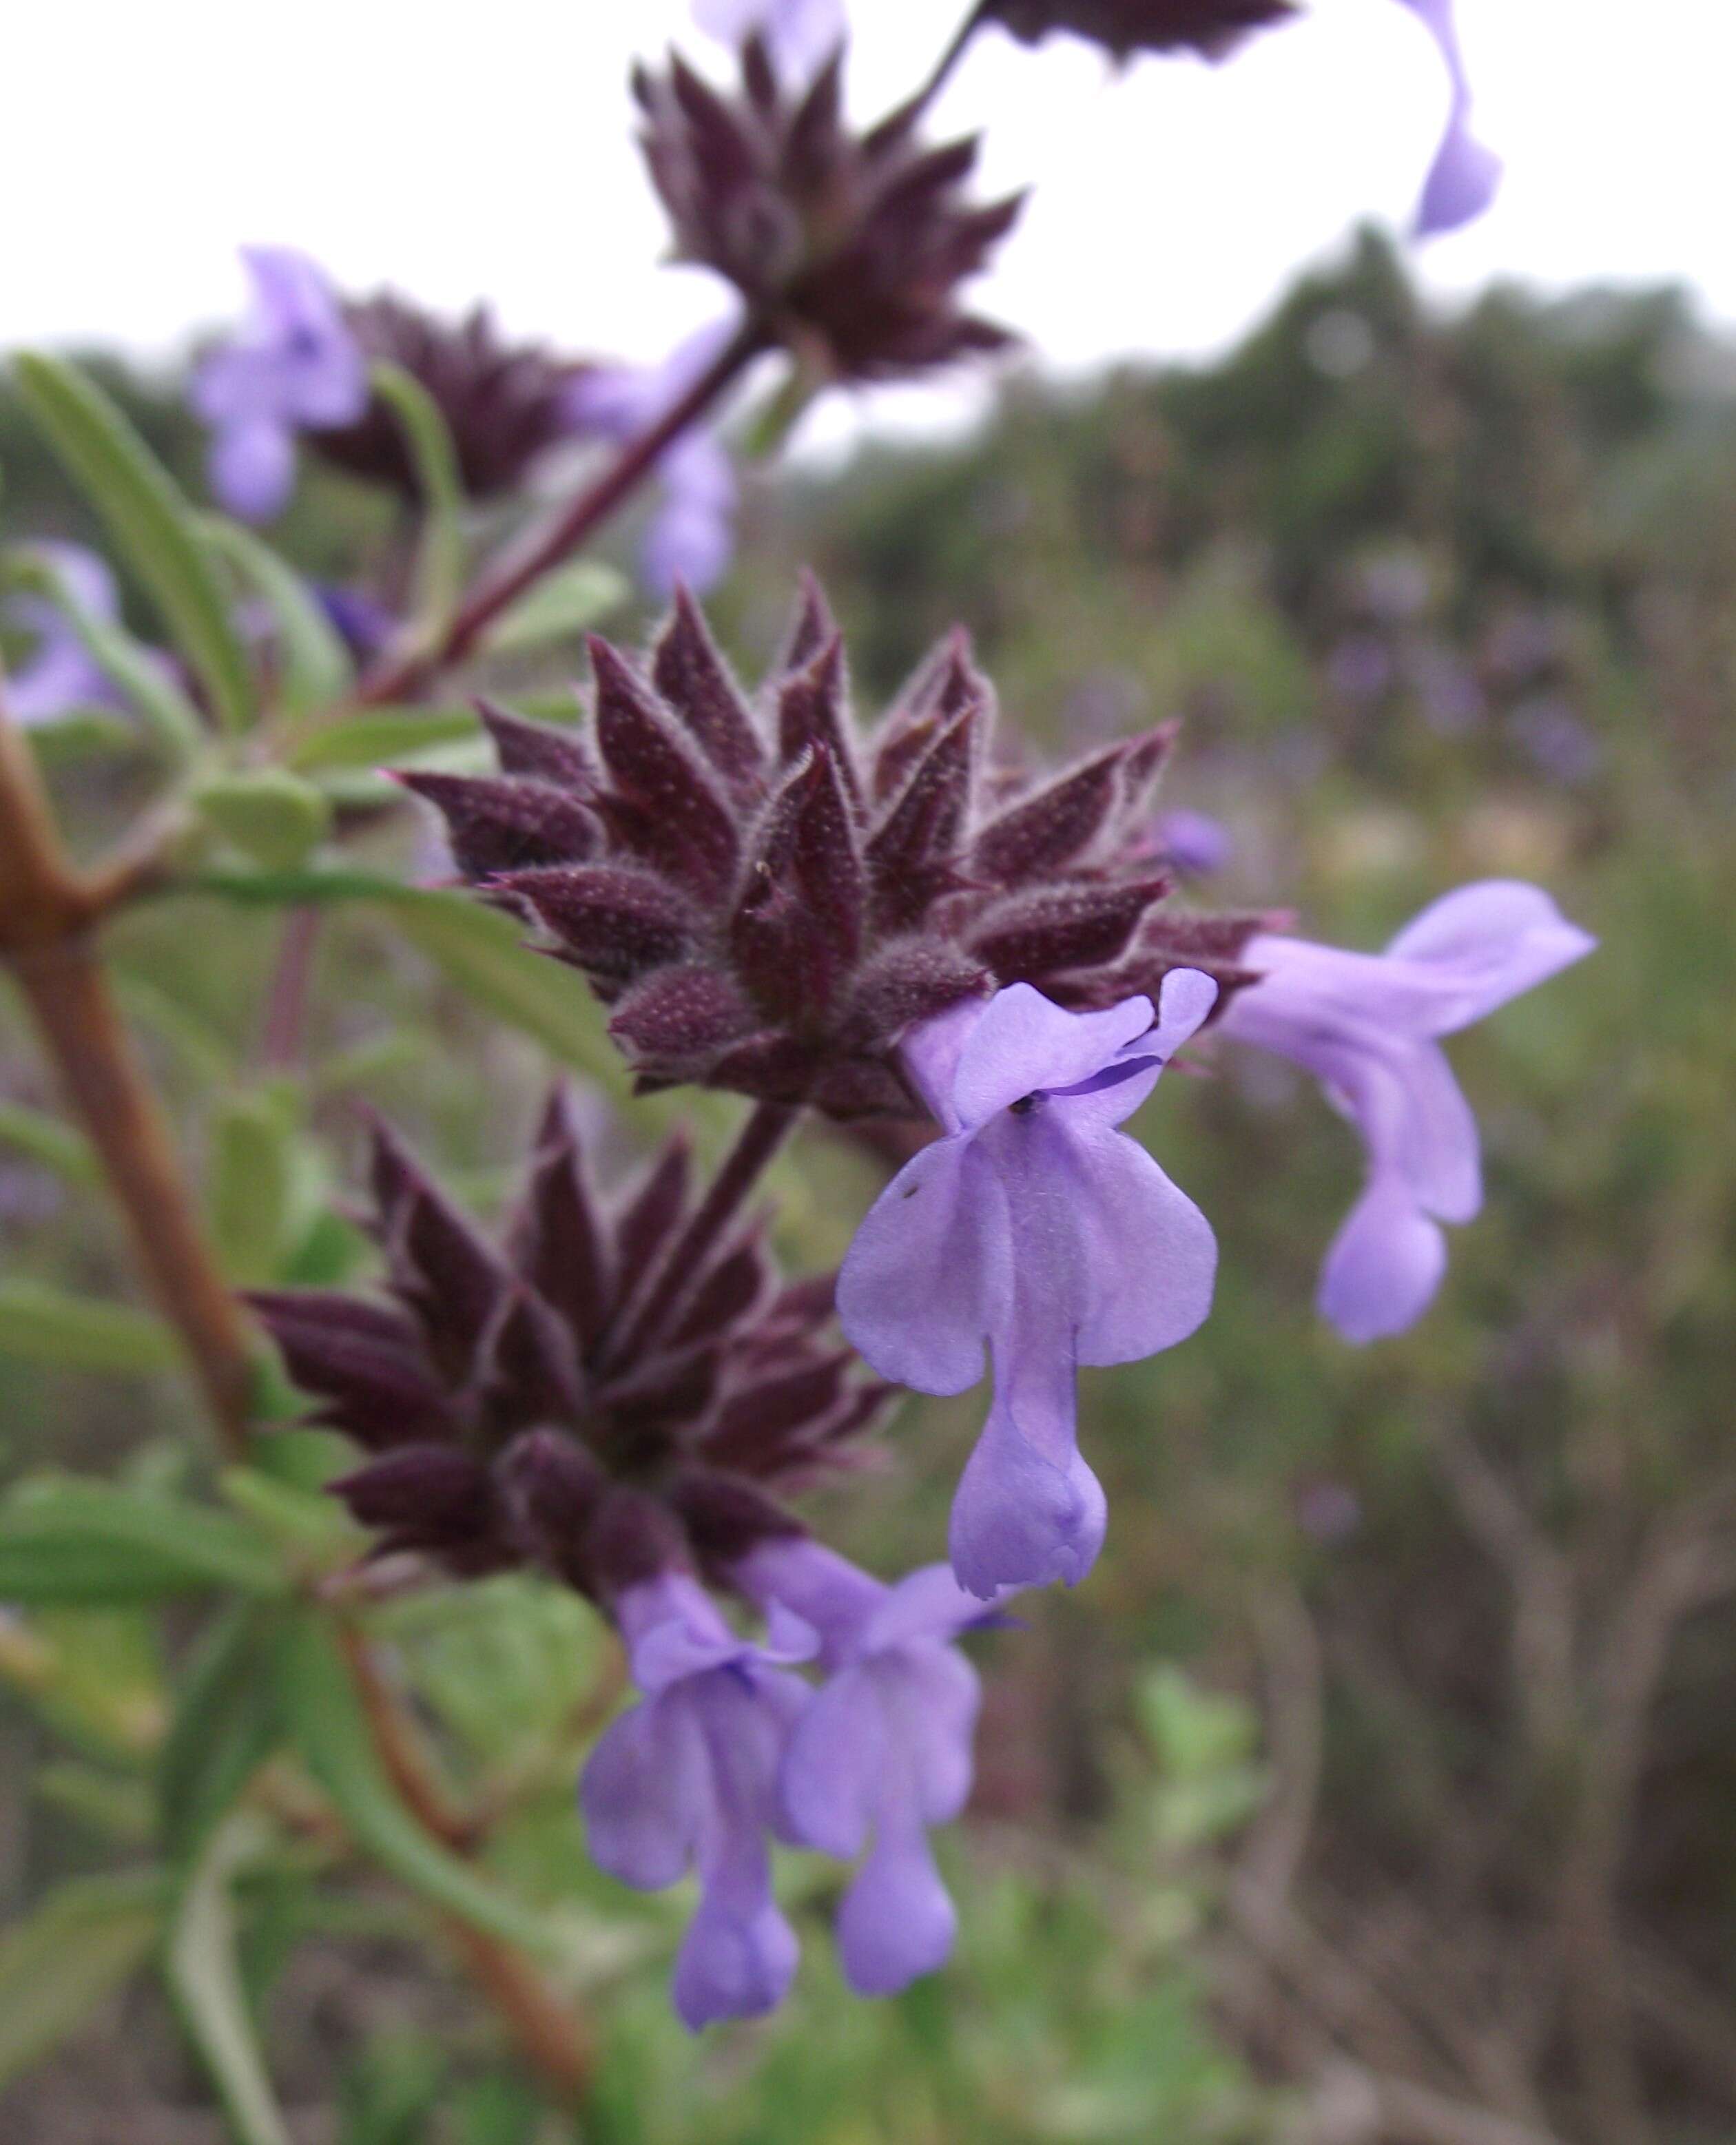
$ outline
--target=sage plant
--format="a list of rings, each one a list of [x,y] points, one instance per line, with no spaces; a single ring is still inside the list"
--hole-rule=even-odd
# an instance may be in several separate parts
[[[35,643],[5,693],[12,721],[39,724],[90,703],[132,708],[162,764],[162,796],[111,859],[75,870],[16,738],[0,726],[0,938],[240,1471],[236,1513],[86,1496],[20,1505],[0,1529],[0,1595],[54,1599],[40,1544],[140,1543],[102,1581],[149,1595],[231,1584],[250,1604],[202,1704],[269,1695],[231,1760],[168,1811],[182,1883],[227,1884],[211,1844],[250,1794],[275,1823],[261,1768],[291,1755],[359,1846],[436,1903],[543,2071],[579,2092],[587,2064],[511,1943],[523,1928],[417,1769],[366,1616],[379,1595],[525,1570],[587,1601],[615,1630],[638,1697],[595,1738],[577,1787],[591,1854],[629,1887],[699,1881],[673,1990],[689,2027],[771,2009],[790,1988],[798,1941],[775,1884],[783,1847],[847,1864],[837,1940],[851,1988],[882,1996],[944,1964],[958,1920],[930,1844],[969,1797],[979,1683],[964,1646],[1013,1596],[1087,1580],[1112,1518],[1078,1438],[1077,1372],[1176,1347],[1209,1316],[1220,1247],[1173,1125],[1144,1111],[1165,1071],[1246,1043],[1301,1063],[1354,1119],[1369,1153],[1369,1182],[1328,1257],[1321,1308],[1352,1340],[1395,1332],[1421,1313],[1480,1196],[1475,1129],[1436,1043],[1589,949],[1539,888],[1497,882],[1448,895],[1375,957],[1312,944],[1271,911],[1214,909],[1199,898],[1226,849],[1217,823],[1157,796],[1177,739],[1171,723],[1043,765],[958,628],[878,710],[860,705],[843,635],[810,576],[765,674],[744,683],[695,600],[729,567],[736,483],[729,405],[775,371],[782,402],[988,360],[1011,343],[967,290],[1014,231],[1022,201],[971,192],[977,145],[927,132],[938,87],[980,30],[1091,37],[1120,60],[1183,49],[1220,58],[1295,12],[1283,0],[983,0],[907,102],[873,125],[849,115],[839,7],[707,3],[700,23],[737,47],[728,87],[679,55],[634,72],[642,149],[679,257],[730,286],[723,322],[649,369],[504,342],[485,309],[444,322],[393,293],[351,300],[291,248],[251,250],[252,316],[202,354],[191,379],[217,501],[250,523],[286,504],[301,450],[391,498],[395,545],[344,586],[316,586],[250,531],[192,505],[95,387],[52,359],[20,361],[26,398],[159,615],[172,654],[131,638],[102,560],[64,550],[7,615]],[[706,1172],[679,1128],[634,1169],[600,1162],[632,1134],[557,1082],[500,1226],[484,1227],[387,1125],[371,1126],[367,1210],[376,1275],[321,1278],[306,1217],[219,1257],[111,999],[92,932],[129,902],[193,893],[287,913],[267,1023],[271,1067],[294,1066],[317,918],[354,901],[396,918],[488,1005],[619,1057],[619,1102],[702,1089],[746,1104],[733,1146]],[[958,1395],[988,1381],[981,1435],[956,1487],[948,1555],[906,1573],[868,1572],[823,1539],[809,1492],[871,1482],[860,1463],[902,1388]],[[575,629],[618,592],[570,566],[614,512],[656,492],[644,570],[669,607],[643,649],[592,635],[578,709],[515,705],[525,649],[571,673]],[[838,1273],[783,1271],[757,1192],[769,1164],[799,1171],[818,1125],[885,1168]],[[262,1331],[301,1419],[355,1448],[311,1513],[270,1486]],[[1415,5],[1452,71],[1452,130],[1430,182],[1424,224],[1459,222],[1488,197],[1495,167],[1464,132],[1468,94],[1446,5]],[[351,844],[406,809],[438,819],[456,883],[432,893],[384,879]],[[246,1134],[289,1187],[309,1157],[274,1088]],[[235,2033],[199,2012],[204,1985],[177,1988],[226,2097],[236,2093]],[[576,452],[589,471],[540,520],[533,490]]]

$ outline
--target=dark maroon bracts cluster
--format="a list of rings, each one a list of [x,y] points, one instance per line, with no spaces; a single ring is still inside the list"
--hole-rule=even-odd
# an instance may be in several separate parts
[[[1036,42],[1053,32],[1067,32],[1102,45],[1121,59],[1139,51],[1162,52],[1191,49],[1214,59],[1224,57],[1248,32],[1285,21],[1296,12],[1293,0],[987,0],[982,12],[1027,42]]]
[[[261,1292],[251,1297],[297,1386],[320,1402],[316,1421],[352,1436],[373,1456],[333,1486],[387,1551],[424,1551],[461,1575],[535,1564],[602,1602],[659,1571],[732,1562],[770,1535],[799,1532],[772,1498],[843,1463],[847,1443],[868,1424],[888,1389],[848,1376],[852,1352],[821,1339],[832,1311],[831,1277],[782,1287],[754,1222],[695,1241],[685,1144],[673,1140],[619,1195],[604,1202],[590,1182],[569,1097],[557,1092],[547,1111],[522,1198],[498,1245],[452,1204],[390,1133],[376,1134],[372,1184],[390,1297],[313,1291]]]
[[[853,133],[843,115],[840,54],[794,99],[780,85],[762,43],[751,37],[743,49],[743,87],[734,98],[720,96],[675,55],[665,76],[636,69],[634,90],[646,117],[642,139],[651,174],[671,217],[679,257],[714,267],[741,291],[753,316],[788,346],[843,376],[873,379],[923,371],[972,351],[999,349],[1011,339],[1004,330],[958,308],[957,286],[977,271],[1018,215],[1021,197],[972,207],[960,197],[977,154],[974,138],[928,149],[914,137],[918,112],[911,107],[863,135]]]
[[[868,739],[856,734],[840,636],[811,581],[778,663],[754,701],[739,689],[691,600],[679,596],[644,670],[606,642],[592,640],[595,709],[587,733],[531,724],[495,708],[486,710],[503,772],[495,779],[413,773],[401,779],[444,813],[458,865],[470,880],[533,919],[614,1009],[611,1032],[647,1087],[699,1082],[843,1117],[923,1115],[895,1054],[904,1030],[963,998],[1026,981],[1068,1009],[1097,1008],[1157,990],[1172,967],[1205,968],[1227,994],[1242,978],[1235,963],[1256,920],[1181,915],[1168,907],[1152,834],[1152,794],[1173,737],[1169,725],[1101,750],[1052,778],[992,763],[994,694],[955,633],[921,667]]]
[[[451,438],[465,490],[471,498],[486,498],[516,490],[539,455],[574,430],[569,402],[575,381],[589,368],[581,362],[556,359],[535,345],[510,345],[502,341],[487,307],[478,306],[457,323],[438,320],[389,292],[343,306],[344,322],[366,360],[395,363],[415,378],[439,408]],[[365,480],[391,486],[416,503],[421,492],[397,416],[376,396],[353,425],[311,430],[307,437],[324,459]]]

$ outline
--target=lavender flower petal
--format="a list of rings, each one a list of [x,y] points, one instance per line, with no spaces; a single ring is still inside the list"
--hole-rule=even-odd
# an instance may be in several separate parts
[[[959,1815],[968,1796],[979,1688],[974,1672],[950,1642],[984,1614],[982,1604],[964,1595],[943,1566],[924,1568],[892,1589],[879,1585],[818,1544],[786,1537],[762,1545],[742,1565],[739,1581],[764,1606],[780,1603],[822,1630],[829,1680],[794,1724],[782,1765],[782,1797],[793,1836],[843,1859],[868,1852],[840,1907],[838,1933],[845,1978],[859,1994],[891,1994],[944,1962],[956,1933],[956,1915],[934,1864],[926,1833]]]
[[[1503,171],[1502,159],[1474,137],[1470,127],[1470,89],[1458,38],[1452,0],[1399,0],[1422,21],[1437,46],[1449,78],[1450,97],[1447,123],[1424,185],[1414,226],[1418,237],[1426,237],[1460,227],[1482,214],[1492,202]]]
[[[758,34],[765,42],[780,73],[788,81],[803,80],[813,75],[845,38],[847,26],[843,0],[694,0],[693,16],[700,30],[724,43],[739,47],[750,35]]]
[[[677,1572],[629,1589],[616,1606],[636,1680],[648,1696],[608,1730],[594,1751],[579,1783],[579,1799],[593,1858],[609,1873],[637,1889],[662,1889],[691,1868],[699,1874],[702,1900],[679,1952],[673,1987],[677,2010],[693,2031],[724,2017],[754,2015],[773,2008],[787,1990],[797,1960],[796,1938],[773,1901],[767,1836],[778,1821],[778,1774],[791,1729],[809,1701],[808,1687],[734,1635],[697,1582]]]
[[[117,688],[87,652],[63,610],[49,596],[21,592],[12,596],[4,606],[8,622],[37,635],[35,648],[6,681],[7,705],[14,719],[27,726],[52,721],[79,708],[117,708],[125,704]],[[112,576],[103,560],[81,545],[43,542],[33,547],[64,582],[78,605],[107,623],[115,623],[120,616],[119,598]]]
[[[1165,979],[1157,1018],[1143,997],[1096,1013],[1069,1013],[1023,983],[948,1012],[918,1030],[905,1047],[911,1076],[948,1131],[895,1178],[864,1222],[840,1272],[837,1303],[846,1333],[881,1373],[932,1392],[962,1391],[980,1375],[984,1343],[991,1349],[996,1389],[987,1425],[959,1485],[949,1539],[960,1583],[982,1597],[1002,1586],[1082,1578],[1100,1548],[1106,1516],[1102,1487],[1077,1450],[1074,1387],[1078,1363],[1124,1361],[1173,1344],[1196,1327],[1210,1305],[1216,1252],[1209,1225],[1144,1152],[1115,1129],[1149,1093],[1165,1063],[1210,1012],[1216,986],[1197,971],[1176,971]]]
[[[1584,955],[1595,941],[1565,919],[1543,891],[1520,882],[1490,881],[1460,888],[1427,908],[1377,957],[1263,934],[1251,941],[1245,958],[1262,979],[1232,1000],[1221,1024],[1226,1033],[1288,1058],[1312,1072],[1360,1132],[1368,1157],[1369,1184],[1329,1252],[1318,1299],[1322,1313],[1350,1340],[1362,1342],[1404,1330],[1429,1304],[1444,1271],[1446,1247],[1437,1222],[1465,1222],[1478,1212],[1482,1192],[1476,1123],[1435,1038],[1454,1033]]]
[[[252,316],[237,338],[205,357],[193,377],[190,399],[196,412],[213,430],[210,473],[214,490],[227,507],[248,519],[265,518],[284,505],[293,481],[294,438],[299,430],[343,426],[361,416],[369,394],[366,363],[345,320],[337,296],[317,263],[292,248],[243,248],[242,257],[252,285]]]

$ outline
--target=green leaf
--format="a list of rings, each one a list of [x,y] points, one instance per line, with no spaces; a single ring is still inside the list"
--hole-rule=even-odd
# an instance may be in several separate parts
[[[9,1146],[79,1187],[90,1187],[101,1182],[101,1167],[87,1139],[53,1114],[16,1103],[0,1102],[0,1145]]]
[[[189,1075],[201,1087],[221,1090],[237,1076],[237,1054],[221,1032],[153,978],[117,964],[116,978],[117,990],[127,1013],[172,1052]]]
[[[43,1283],[21,1279],[0,1282],[0,1353],[54,1366],[122,1375],[156,1373],[177,1367],[182,1359],[178,1341],[165,1321],[152,1314],[124,1306],[75,1296]]]
[[[231,844],[266,870],[293,870],[312,852],[330,829],[331,805],[316,788],[286,769],[266,767],[215,774],[197,785],[192,800],[205,819]]]
[[[328,1794],[357,1844],[392,1875],[429,1901],[466,1922],[535,1951],[548,1950],[552,1933],[542,1920],[431,1838],[401,1802],[376,1752],[358,1693],[329,1620],[311,1610],[295,1619],[282,1650],[280,1680],[293,1739],[310,1773]]]
[[[346,645],[311,590],[271,546],[249,530],[219,515],[201,515],[197,525],[209,544],[226,559],[270,609],[275,623],[281,674],[278,699],[284,714],[301,717],[330,707],[344,695],[354,681],[354,666]]]
[[[624,1062],[608,1038],[602,1014],[589,993],[571,973],[522,943],[523,924],[461,893],[410,888],[378,873],[334,868],[264,873],[201,872],[177,883],[169,891],[208,893],[247,905],[309,905],[341,902],[374,902],[390,909],[402,933],[455,983],[484,1009],[531,1036],[563,1061],[583,1071],[618,1096],[627,1092],[629,1081]]]
[[[411,374],[395,364],[380,361],[371,368],[371,383],[376,395],[390,406],[403,431],[422,498],[423,522],[415,570],[415,625],[417,639],[425,644],[436,640],[452,615],[462,590],[465,567],[465,548],[461,520],[465,497],[456,454],[443,416],[430,394]]]
[[[563,1062],[582,1071],[619,1097],[628,1092],[629,1082],[625,1064],[607,1033],[604,1016],[589,993],[570,971],[524,944],[523,923],[464,894],[401,889],[394,903],[396,922],[403,934],[472,1001],[488,1013],[529,1034]]]
[[[374,769],[397,764],[436,747],[470,741],[480,736],[480,719],[470,708],[454,707],[428,709],[413,708],[376,709],[345,717],[308,731],[290,749],[289,764],[302,772],[334,769]]]
[[[59,1744],[69,1744],[103,1767],[136,1769],[155,1757],[167,1711],[156,1632],[156,1608],[131,1604],[118,1607],[37,1606],[27,1620],[15,1615],[0,1627],[0,1676],[39,1713]]]
[[[213,1827],[222,1820],[281,1737],[282,1724],[272,1670],[281,1624],[272,1610],[256,1601],[231,1604],[209,1625],[189,1663],[157,1764],[158,1820],[166,1849],[178,1864],[194,1854]]]
[[[144,1782],[134,1774],[123,1774],[85,1760],[67,1758],[53,1760],[37,1768],[31,1783],[36,1797],[112,1843],[142,1848],[151,1842],[154,1831],[152,1803]]]
[[[0,2086],[8,2083],[81,2026],[112,1992],[147,1960],[158,1939],[168,1888],[166,1873],[150,1869],[75,1879],[50,1894],[30,1917],[0,1932]]]
[[[1181,1779],[1200,1779],[1241,1766],[1251,1757],[1259,1741],[1258,1719],[1253,1710],[1240,1698],[1204,1690],[1178,1666],[1166,1663],[1152,1669],[1135,1690],[1136,1706],[1143,1728],[1166,1771]]]
[[[231,1893],[233,1879],[265,1844],[260,1821],[242,1813],[214,1832],[177,1905],[166,1945],[166,1976],[186,2029],[218,2093],[239,2145],[290,2145],[289,2134],[279,2112],[244,1990],[236,1957],[236,1919]]]
[[[232,623],[219,577],[199,535],[193,511],[131,423],[103,392],[75,367],[40,352],[19,352],[12,361],[23,397],[66,470],[96,508],[118,550],[155,600],[173,640],[202,681],[222,726],[235,731],[246,727],[251,712],[252,691],[246,653]]]
[[[182,1500],[139,1494],[102,1483],[50,1477],[22,1483],[0,1510],[0,1599],[27,1604],[114,1605],[146,1601],[221,1587],[267,1598],[286,1594],[289,1582],[271,1550],[253,1529],[226,1514]]]
[[[27,556],[10,568],[7,579],[35,589],[52,600],[64,615],[92,659],[117,684],[177,761],[185,761],[200,747],[205,733],[199,711],[166,672],[161,659],[118,625],[83,605],[72,580],[47,555]]]
[[[208,1207],[211,1229],[228,1277],[245,1286],[261,1286],[276,1278],[279,1257],[288,1237],[293,1187],[295,1132],[270,1096],[242,1091],[224,1097],[215,1107],[210,1140]]]
[[[485,636],[483,644],[490,653],[510,654],[534,651],[591,628],[625,600],[631,591],[628,581],[617,570],[598,560],[574,560],[544,577],[498,619]]]
[[[219,1486],[225,1498],[265,1534],[276,1540],[300,1569],[329,1572],[353,1564],[366,1547],[368,1538],[351,1517],[343,1504],[326,1491],[276,1477],[258,1467],[232,1467],[223,1471]],[[285,1442],[294,1433],[283,1433],[271,1443]]]

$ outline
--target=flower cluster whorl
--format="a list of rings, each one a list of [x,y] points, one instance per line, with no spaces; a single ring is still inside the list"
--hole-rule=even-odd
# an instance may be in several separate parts
[[[868,737],[852,714],[843,643],[817,587],[808,581],[782,655],[756,697],[740,690],[691,600],[680,592],[645,667],[594,639],[594,708],[584,730],[534,724],[493,705],[483,710],[500,758],[498,778],[408,772],[400,779],[443,813],[459,869],[476,887],[530,918],[613,1009],[611,1032],[648,1089],[692,1082],[848,1118],[923,1114],[897,1050],[907,1030],[961,1001],[1027,981],[1067,1009],[1091,1010],[1157,991],[1174,968],[1205,969],[1226,999],[1243,978],[1238,958],[1258,918],[1185,914],[1171,908],[1152,829],[1152,795],[1175,734],[1168,724],[1097,751],[1052,777],[992,762],[995,694],[956,632],[925,661]]]
[[[388,1263],[386,1297],[311,1290],[261,1292],[251,1297],[296,1383],[318,1402],[313,1420],[349,1434],[369,1453],[366,1463],[332,1486],[379,1540],[375,1554],[417,1551],[459,1576],[533,1565],[605,1605],[664,1569],[724,1569],[763,1540],[797,1529],[776,1498],[848,1461],[848,1446],[881,1409],[888,1388],[850,1376],[851,1352],[823,1338],[833,1308],[830,1277],[782,1286],[755,1222],[735,1228],[667,1287],[690,1208],[689,1151],[674,1139],[614,1198],[599,1198],[581,1154],[575,1106],[564,1090],[550,1099],[520,1204],[498,1242],[455,1207],[390,1132],[376,1132],[372,1170],[376,1233]]]
[[[806,84],[794,90],[782,83],[762,39],[752,36],[743,47],[741,89],[726,97],[673,54],[666,74],[637,68],[632,86],[644,117],[641,141],[653,180],[672,219],[678,257],[715,269],[741,291],[752,315],[794,351],[843,378],[894,378],[923,373],[970,352],[1000,350],[1013,339],[1006,330],[959,308],[957,286],[980,270],[1019,215],[1022,196],[974,207],[960,197],[977,157],[974,138],[928,148],[915,136],[919,111],[910,107],[862,134],[853,131],[843,112],[841,50]]]

